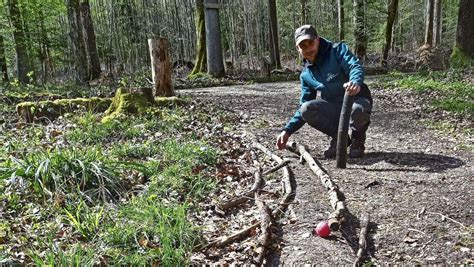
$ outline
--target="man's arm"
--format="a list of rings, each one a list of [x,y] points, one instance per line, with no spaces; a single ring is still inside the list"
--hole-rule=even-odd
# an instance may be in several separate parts
[[[339,61],[345,72],[349,77],[349,81],[350,81],[360,86],[364,81],[364,71],[363,67],[360,63],[359,59],[349,50],[348,46],[344,43],[340,43],[336,48],[337,56]]]
[[[286,125],[284,128],[284,132],[285,131],[290,135],[292,134],[301,128],[305,123],[301,115],[300,109],[298,108],[294,115]],[[309,86],[307,85],[302,76],[300,78],[301,83],[301,87],[300,108],[303,103],[304,103],[308,101],[313,100],[316,98],[316,91]]]

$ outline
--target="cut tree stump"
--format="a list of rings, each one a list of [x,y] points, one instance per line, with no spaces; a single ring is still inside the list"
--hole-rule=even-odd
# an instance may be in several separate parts
[[[152,73],[153,87],[155,92],[155,96],[162,96],[166,97],[175,95],[172,85],[171,74],[171,63],[170,58],[168,52],[168,43],[167,39],[160,37],[157,38],[149,39],[148,40],[149,49],[151,61]]]
[[[335,231],[339,229],[340,225],[344,219],[345,213],[347,212],[344,201],[345,197],[331,178],[322,168],[316,161],[309,153],[305,147],[294,142],[287,142],[287,148],[288,150],[299,155],[308,163],[311,170],[319,177],[321,182],[326,189],[328,193],[331,205],[334,210],[330,215],[328,219],[328,223],[331,230]]]

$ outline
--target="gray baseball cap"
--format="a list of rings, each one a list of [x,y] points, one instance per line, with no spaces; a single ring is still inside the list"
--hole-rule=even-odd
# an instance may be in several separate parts
[[[295,34],[294,36],[296,45],[298,45],[301,41],[311,39],[313,40],[317,38],[318,36],[316,29],[311,25],[304,25],[295,30]]]

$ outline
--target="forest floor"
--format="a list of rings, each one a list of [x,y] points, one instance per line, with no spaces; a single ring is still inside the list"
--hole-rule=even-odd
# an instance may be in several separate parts
[[[266,262],[275,265],[305,264],[310,263],[333,265],[350,264],[355,260],[358,247],[359,223],[362,215],[367,212],[370,216],[367,239],[367,262],[378,264],[391,263],[426,264],[474,264],[473,211],[474,180],[472,119],[458,119],[446,113],[427,110],[426,105],[430,96],[421,97],[414,91],[385,88],[378,78],[369,78],[368,83],[373,93],[374,103],[366,145],[366,157],[359,159],[349,159],[346,169],[336,169],[334,160],[325,159],[322,154],[330,142],[328,137],[306,125],[289,139],[309,147],[311,155],[320,163],[344,193],[349,213],[343,235],[339,231],[324,239],[313,235],[312,231],[320,221],[325,220],[332,211],[326,192],[319,180],[307,165],[299,164],[290,151],[277,151],[275,147],[276,137],[297,108],[299,97],[299,82],[288,82],[183,90],[177,92],[204,102],[211,102],[240,114],[248,122],[238,126],[244,132],[251,132],[254,139],[282,157],[293,158],[290,164],[296,179],[296,195],[285,215],[281,218],[273,229],[271,253]],[[207,240],[234,233],[256,221],[248,216],[256,213],[251,202],[226,213],[210,212],[197,220],[203,223]],[[258,242],[254,238],[221,248],[212,248],[193,255],[193,263],[251,263]],[[236,195],[246,186],[250,187],[254,178],[243,175],[239,178],[228,177],[228,181],[235,186],[222,188],[221,194]],[[271,175],[263,189],[271,206],[272,196],[278,195],[279,178]],[[252,136],[244,133],[243,139]]]

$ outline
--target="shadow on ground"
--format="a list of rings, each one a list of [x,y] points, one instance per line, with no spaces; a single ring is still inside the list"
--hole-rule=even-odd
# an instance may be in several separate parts
[[[398,171],[431,172],[441,172],[449,169],[453,169],[465,165],[465,162],[457,158],[434,154],[428,154],[416,152],[417,153],[389,152],[374,152],[370,153],[367,153],[365,157],[361,159],[349,159],[348,162],[352,164],[363,165],[373,165],[384,162],[396,167],[394,168],[386,168],[366,169],[369,171]]]

